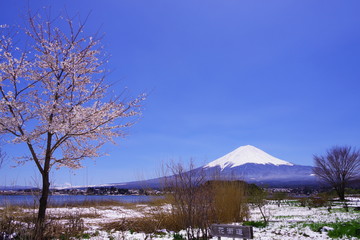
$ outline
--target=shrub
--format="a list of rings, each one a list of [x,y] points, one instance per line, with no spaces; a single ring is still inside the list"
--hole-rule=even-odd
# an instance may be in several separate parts
[[[308,203],[309,205],[309,207],[313,207],[317,208],[318,207],[322,207],[327,206],[328,200],[325,198],[317,197],[313,197],[311,198],[310,198]]]
[[[178,233],[174,233],[173,236],[173,240],[185,240],[185,239],[182,235]]]
[[[263,221],[246,221],[242,223],[244,224],[242,225],[247,226],[251,226],[255,227],[260,228],[266,227],[268,224],[267,222]]]
[[[9,206],[2,209],[0,217],[0,233],[5,239],[9,238],[10,239],[15,236],[18,239],[22,239],[26,240],[28,239],[32,239],[33,234],[33,230],[35,219],[35,215],[28,213],[24,213],[20,207]]]
[[[302,198],[299,199],[300,205],[302,207],[306,207],[308,205],[309,199],[306,197]]]
[[[359,231],[360,227],[360,223],[357,221],[349,221],[351,222],[339,223],[338,223],[332,226],[335,229],[333,230],[328,232],[329,237],[335,238],[346,237],[360,237],[360,233]]]
[[[212,190],[213,206],[214,209],[212,219],[213,217],[213,222],[220,223],[224,223],[241,222],[245,219],[249,217],[249,211],[248,207],[246,203],[246,186],[244,182],[240,181],[211,181],[210,184]]]

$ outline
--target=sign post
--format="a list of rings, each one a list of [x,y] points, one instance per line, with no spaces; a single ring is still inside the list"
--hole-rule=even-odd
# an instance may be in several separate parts
[[[217,236],[219,240],[223,237],[227,237],[235,239],[236,238],[249,239],[253,239],[253,228],[250,226],[227,225],[223,224],[214,224],[210,226],[210,228],[212,236]]]

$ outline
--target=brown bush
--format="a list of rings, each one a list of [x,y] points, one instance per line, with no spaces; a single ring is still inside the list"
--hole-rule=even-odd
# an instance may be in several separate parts
[[[213,221],[217,223],[222,223],[241,222],[245,219],[249,217],[249,211],[248,207],[246,203],[246,184],[241,181],[214,181],[210,183],[212,189],[213,199],[213,204],[214,212]]]
[[[308,203],[309,207],[322,207],[327,206],[328,200],[326,198],[318,197],[312,197],[308,199],[310,200],[309,201]]]
[[[186,229],[187,233],[187,239],[207,239],[209,235],[209,228],[212,223],[226,223],[243,221],[248,215],[248,210],[245,197],[245,184],[240,181],[214,181],[206,182],[207,178],[201,169],[195,169],[191,162],[189,166],[186,170],[181,164],[174,164],[169,167],[172,175],[168,180],[166,185],[170,195],[172,196],[171,206],[171,213],[173,217],[180,225],[180,229]]]

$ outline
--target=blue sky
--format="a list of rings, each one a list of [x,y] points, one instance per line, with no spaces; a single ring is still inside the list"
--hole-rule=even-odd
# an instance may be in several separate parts
[[[346,144],[359,147],[360,119],[360,67],[360,1],[283,1],[187,0],[178,1],[126,0],[28,1],[8,1],[0,0],[0,24],[21,24],[28,5],[34,10],[50,5],[55,16],[64,6],[70,14],[79,13],[83,19],[91,12],[85,31],[89,34],[99,31],[106,34],[102,42],[107,53],[111,56],[108,68],[112,72],[108,77],[109,81],[121,81],[112,89],[116,92],[128,87],[133,95],[143,92],[149,92],[141,120],[129,130],[129,135],[124,139],[118,139],[118,145],[104,146],[109,156],[83,162],[86,168],[75,171],[63,170],[53,172],[53,183],[59,185],[67,183],[74,185],[97,184],[138,180],[159,176],[161,164],[172,160],[185,162],[192,158],[198,166],[220,157],[242,145],[253,145],[276,157],[298,164],[313,165],[312,154],[322,154],[330,146]],[[12,169],[9,161],[0,171],[0,185],[33,185],[40,181],[33,163]],[[24,150],[16,146],[4,146],[10,157]]]

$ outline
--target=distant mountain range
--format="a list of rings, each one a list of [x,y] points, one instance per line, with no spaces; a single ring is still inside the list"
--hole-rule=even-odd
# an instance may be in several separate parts
[[[23,190],[38,189],[37,187],[26,186],[14,185],[12,186],[0,186],[0,191],[9,191],[13,190],[11,191]]]
[[[289,187],[315,185],[317,184],[316,179],[312,172],[313,167],[309,166],[298,165],[276,158],[253,146],[248,145],[246,146],[242,146],[227,154],[201,167],[197,168],[191,171],[203,174],[210,180],[214,178],[234,180],[243,180],[247,182],[276,187]],[[150,187],[159,187],[164,182],[164,178],[157,178],[144,181],[140,181],[118,184],[114,184],[114,186],[126,188]]]
[[[308,186],[313,186],[318,184],[315,177],[312,172],[313,167],[309,166],[298,165],[276,158],[261,150],[251,145],[245,145],[247,146],[242,146],[227,154],[201,167],[192,170],[194,174],[204,174],[207,180],[212,180],[215,178],[225,180],[243,180],[249,183],[253,183],[273,187],[285,187]],[[164,177],[147,180],[122,183],[115,183],[93,186],[90,187],[114,187],[131,189],[148,188],[158,188],[162,187],[165,181]],[[86,186],[82,187],[72,187],[75,188],[86,188]],[[20,186],[16,186],[15,189],[20,189]],[[13,189],[15,188],[7,187],[7,189]],[[25,189],[30,187],[24,187],[21,189]],[[166,179],[172,179],[171,176]]]

